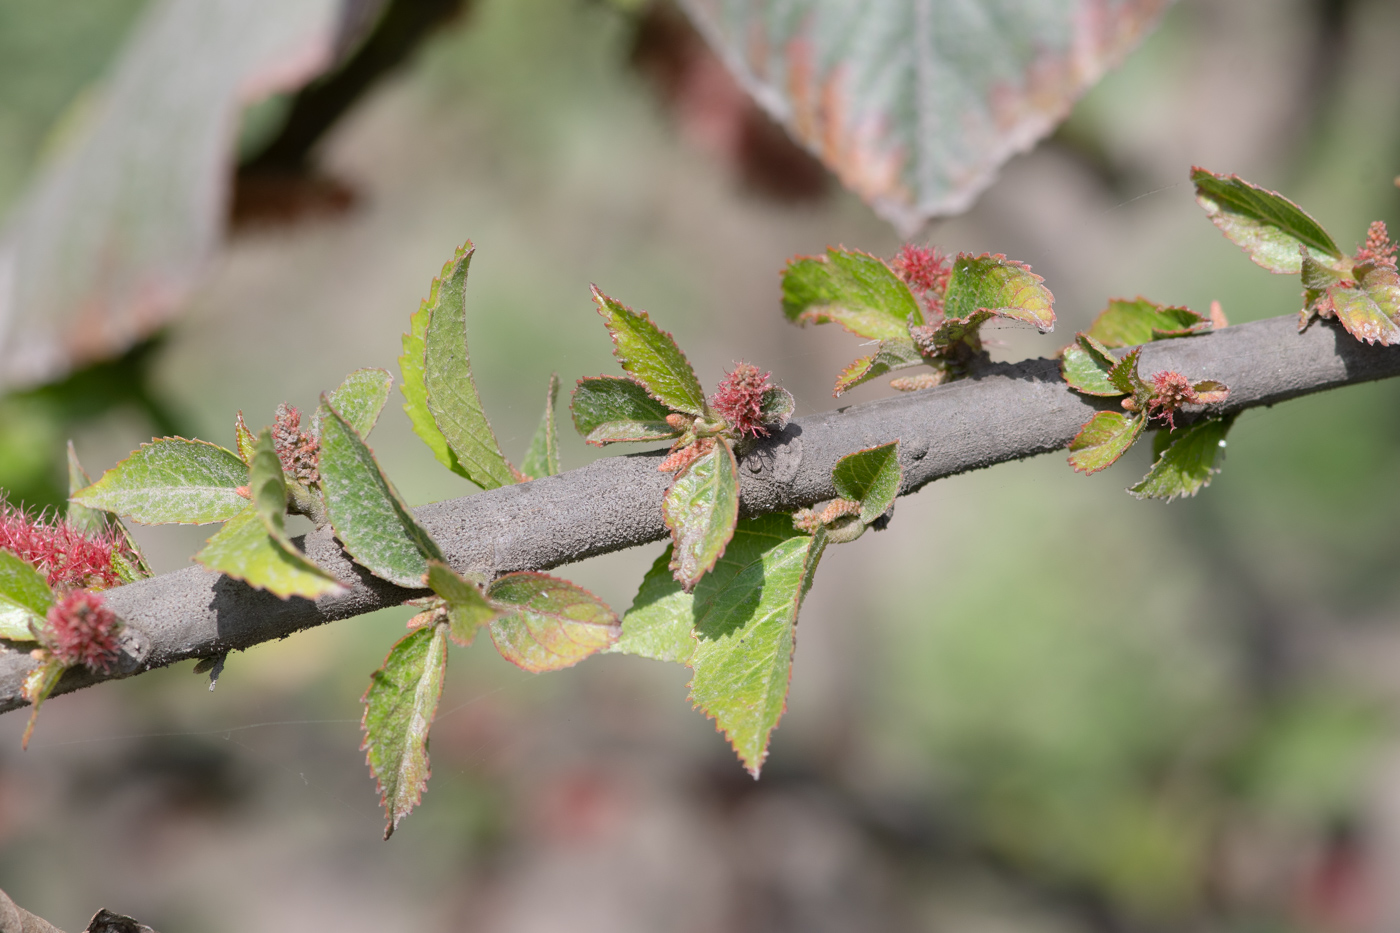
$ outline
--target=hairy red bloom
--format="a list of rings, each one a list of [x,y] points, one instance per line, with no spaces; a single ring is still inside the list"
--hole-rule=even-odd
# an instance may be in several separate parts
[[[1190,381],[1183,375],[1174,371],[1163,371],[1153,375],[1152,380],[1155,395],[1148,403],[1149,412],[1154,416],[1163,417],[1174,430],[1174,412],[1184,404],[1201,402],[1201,400]]]
[[[60,590],[81,588],[98,589],[119,585],[121,580],[112,567],[113,553],[120,553],[134,564],[137,558],[114,532],[86,534],[58,518],[46,518],[45,514],[33,515],[0,499],[0,549],[10,551],[45,575],[50,586]]]
[[[1397,267],[1396,255],[1398,246],[1389,239],[1386,224],[1382,221],[1375,221],[1370,225],[1365,245],[1358,250],[1354,258],[1357,263],[1368,263],[1395,271]]]
[[[319,441],[301,430],[301,415],[296,407],[283,403],[278,406],[272,431],[274,446],[285,471],[303,483],[316,483],[319,479],[318,465],[319,453]]]
[[[727,374],[710,400],[712,408],[722,416],[739,435],[759,436],[768,434],[768,429],[762,422],[762,404],[764,395],[771,386],[769,381],[771,373],[761,373],[751,364],[740,362]]]
[[[48,611],[46,637],[47,646],[55,659],[68,666],[82,663],[94,670],[108,671],[120,655],[118,636],[120,624],[114,613],[106,607],[100,595],[84,590],[75,590],[64,597]]]
[[[946,291],[951,270],[950,259],[936,249],[906,244],[891,262],[891,267],[896,274],[917,293],[930,292],[940,299]]]

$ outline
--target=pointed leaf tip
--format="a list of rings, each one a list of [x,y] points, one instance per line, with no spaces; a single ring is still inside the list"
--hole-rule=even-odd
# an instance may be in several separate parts
[[[614,353],[625,371],[653,397],[673,410],[699,416],[704,414],[706,407],[705,394],[691,366],[671,335],[657,326],[645,311],[637,311],[609,297],[593,286],[592,291],[595,302],[614,343]]]
[[[1289,199],[1233,175],[1218,174],[1199,167],[1193,167],[1190,176],[1195,188],[1197,201],[1224,235],[1242,248],[1256,264],[1275,273],[1295,274],[1301,271],[1302,261],[1301,249],[1318,261],[1328,263],[1342,258],[1342,254],[1330,236],[1317,221]]]

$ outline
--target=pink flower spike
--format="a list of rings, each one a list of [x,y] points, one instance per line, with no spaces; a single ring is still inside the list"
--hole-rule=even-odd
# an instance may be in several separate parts
[[[57,517],[46,519],[44,514],[35,516],[0,499],[0,549],[8,550],[44,574],[49,585],[59,590],[79,588],[99,589],[120,585],[122,581],[112,567],[113,553],[122,553],[133,564],[136,559],[124,542],[120,542],[114,531],[86,534]]]
[[[47,615],[46,641],[54,658],[68,667],[81,663],[95,671],[108,672],[121,654],[118,637],[120,622],[112,611],[106,607],[101,596],[86,590],[74,590],[51,607]]]
[[[1386,224],[1382,221],[1375,221],[1370,225],[1365,245],[1358,250],[1354,258],[1357,264],[1368,263],[1395,271],[1397,267],[1396,255],[1398,246],[1389,239]]]
[[[1183,375],[1174,371],[1163,371],[1153,375],[1152,380],[1155,395],[1148,405],[1149,412],[1153,415],[1164,418],[1169,426],[1174,430],[1173,413],[1184,404],[1198,403],[1200,399],[1191,382]]]
[[[946,291],[951,270],[950,258],[939,253],[937,249],[906,244],[890,264],[894,272],[917,293],[932,292],[940,299]]]
[[[729,424],[737,434],[755,437],[768,434],[768,429],[762,422],[762,402],[764,394],[770,387],[769,379],[772,373],[760,373],[756,366],[739,361],[731,372],[727,374],[710,400],[711,405]]]

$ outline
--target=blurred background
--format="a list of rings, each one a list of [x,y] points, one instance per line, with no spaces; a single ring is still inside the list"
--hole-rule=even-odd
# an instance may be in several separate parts
[[[454,652],[431,744],[433,778],[423,802],[389,842],[359,745],[360,694],[409,614],[396,609],[345,621],[231,657],[216,690],[183,665],[51,701],[27,753],[18,749],[24,714],[0,717],[0,885],[22,906],[71,931],[104,905],[162,930],[793,931],[1357,933],[1400,929],[1400,577],[1393,572],[1400,513],[1400,384],[1388,381],[1247,412],[1232,431],[1226,469],[1199,498],[1163,506],[1123,494],[1148,468],[1145,450],[1088,479],[1053,455],[941,481],[901,501],[889,530],[829,551],[802,615],[789,702],[760,781],[750,780],[711,723],[688,707],[684,667],[602,656],[560,674],[526,675],[485,644]],[[368,23],[321,103],[282,93],[244,110],[226,242],[174,321],[127,353],[0,399],[0,487],[34,508],[62,501],[67,437],[94,476],[157,432],[231,443],[236,410],[256,427],[284,400],[306,409],[356,367],[396,368],[400,332],[454,246],[475,240],[467,315],[477,383],[508,457],[524,454],[551,371],[565,380],[616,370],[587,285],[648,311],[675,334],[708,386],[739,358],[772,370],[806,415],[834,407],[829,388],[859,342],[835,328],[794,329],[780,315],[779,274],[787,258],[840,243],[890,257],[904,241],[748,102],[681,14],[663,0],[423,0],[387,30]],[[1011,162],[966,215],[930,224],[915,237],[949,250],[1000,251],[1031,264],[1056,294],[1060,325],[1051,337],[1001,329],[998,358],[1051,355],[1114,297],[1143,296],[1203,310],[1216,299],[1235,323],[1297,311],[1297,281],[1259,270],[1205,220],[1186,180],[1191,164],[1239,174],[1298,200],[1350,251],[1372,219],[1400,222],[1400,7],[1382,0],[1179,0],[1137,51],[1088,94],[1051,138]],[[113,64],[149,3],[0,0],[0,213],[13,207]],[[393,404],[370,440],[389,474],[414,505],[470,493],[469,485],[438,467]],[[623,610],[661,543],[561,570]],[[158,572],[185,566],[211,528],[136,528]],[[565,469],[600,455],[563,430]],[[890,393],[880,380],[842,397],[842,405]]]

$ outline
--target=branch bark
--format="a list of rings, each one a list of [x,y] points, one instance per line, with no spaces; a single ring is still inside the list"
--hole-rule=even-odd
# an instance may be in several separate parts
[[[1016,364],[991,364],[972,378],[936,388],[797,419],[781,433],[758,443],[740,459],[742,514],[790,511],[833,497],[831,467],[846,453],[898,439],[904,476],[900,495],[911,494],[935,479],[1064,448],[1094,411],[1115,406],[1116,400],[1092,399],[1075,393],[1060,379],[1057,360],[1035,359]],[[671,477],[656,471],[660,451],[605,459],[564,474],[421,507],[414,511],[457,571],[487,575],[549,568],[664,538],[661,502]],[[64,675],[55,694],[190,659],[212,657],[289,635],[306,628],[390,606],[425,592],[406,590],[373,578],[344,554],[326,527],[304,537],[306,552],[347,586],[345,593],[316,601],[294,598],[286,601],[196,566],[107,591],[107,602],[127,623],[127,645],[121,664],[108,675],[74,667]],[[1159,342],[1144,347],[1140,365],[1144,375],[1171,368],[1194,380],[1214,378],[1230,386],[1229,400],[1209,410],[1226,414],[1343,386],[1400,375],[1400,349],[1364,346],[1332,323],[1317,324],[1299,335],[1293,315],[1226,328],[1210,335]],[[35,663],[24,649],[0,650],[0,713],[25,705],[19,689]]]

